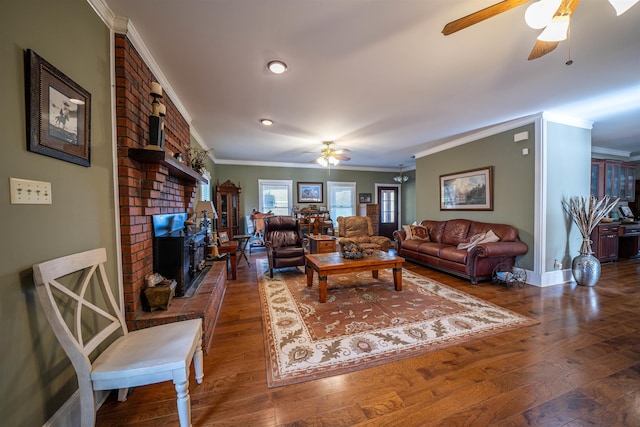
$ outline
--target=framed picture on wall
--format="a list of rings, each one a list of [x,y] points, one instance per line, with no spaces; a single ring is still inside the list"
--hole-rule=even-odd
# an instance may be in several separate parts
[[[368,203],[366,204],[371,203],[372,199],[372,193],[359,193],[359,203],[364,203],[362,204]]]
[[[26,95],[26,101],[29,112],[27,116],[27,147],[29,151],[88,167],[90,166],[90,128],[91,94],[41,57],[31,50],[26,50],[26,58],[25,81],[27,86]]]
[[[492,166],[440,176],[440,210],[493,210],[493,166]]]
[[[298,182],[298,203],[323,203],[323,183],[319,182]]]

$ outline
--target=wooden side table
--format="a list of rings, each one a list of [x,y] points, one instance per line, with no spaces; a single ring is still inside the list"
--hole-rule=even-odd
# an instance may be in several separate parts
[[[222,244],[218,246],[218,250],[220,254],[229,254],[229,260],[231,268],[231,281],[236,279],[237,268],[236,262],[237,244],[235,241],[231,241]]]
[[[314,254],[319,253],[329,253],[337,251],[336,246],[336,239],[330,236],[324,235],[307,235],[310,243],[310,253]]]
[[[235,235],[233,236],[233,240],[237,241],[237,245],[239,254],[237,260],[238,264],[240,262],[243,257],[246,261],[248,266],[249,264],[250,266],[246,253],[246,248],[248,243],[251,236],[251,235],[246,234],[248,235]]]

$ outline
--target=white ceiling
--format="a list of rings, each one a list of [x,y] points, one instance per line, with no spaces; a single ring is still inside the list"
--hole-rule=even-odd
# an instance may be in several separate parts
[[[544,111],[593,121],[593,146],[640,160],[640,3],[618,18],[607,0],[582,0],[572,19],[570,56],[574,63],[568,67],[569,43],[563,41],[555,51],[535,61],[526,60],[540,30],[531,30],[523,20],[527,4],[446,37],[440,33],[444,24],[497,2],[491,0],[104,0],[116,16],[128,18],[191,118],[191,126],[202,142],[212,148],[217,163],[279,162],[309,164],[318,154],[323,140],[335,141],[335,147],[351,149],[349,166],[397,168],[398,164],[414,165],[413,155],[471,131]],[[278,58],[290,65],[287,73],[277,76],[266,72],[266,62]],[[257,122],[262,117],[272,118],[276,124],[266,129]]]

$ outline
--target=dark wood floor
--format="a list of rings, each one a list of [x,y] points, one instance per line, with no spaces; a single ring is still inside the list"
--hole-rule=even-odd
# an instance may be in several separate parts
[[[600,283],[594,288],[566,285],[541,288],[526,285],[523,289],[510,289],[486,283],[475,286],[466,281],[409,263],[405,267],[463,291],[539,320],[540,324],[398,362],[339,376],[273,389],[267,389],[261,316],[254,261],[265,252],[253,252],[251,268],[241,262],[237,281],[230,281],[209,353],[205,358],[205,380],[200,386],[192,379],[190,386],[193,426],[349,426],[353,425],[426,426],[640,426],[640,260],[627,260],[603,265]],[[174,387],[170,382],[136,389],[126,402],[118,403],[111,396],[98,413],[98,426],[140,425],[145,426],[178,426]]]

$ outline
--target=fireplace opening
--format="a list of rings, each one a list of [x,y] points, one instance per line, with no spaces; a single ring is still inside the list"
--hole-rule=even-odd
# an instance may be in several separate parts
[[[176,297],[191,296],[197,288],[198,280],[206,271],[206,230],[196,226],[184,224],[188,218],[188,213],[179,213],[175,214],[152,215],[154,237],[153,242],[153,259],[154,271],[169,279],[176,280]]]

